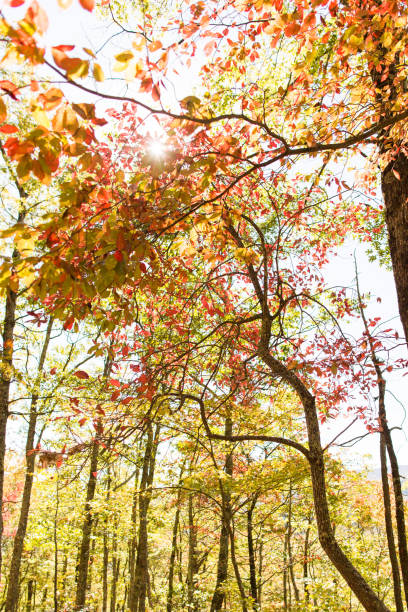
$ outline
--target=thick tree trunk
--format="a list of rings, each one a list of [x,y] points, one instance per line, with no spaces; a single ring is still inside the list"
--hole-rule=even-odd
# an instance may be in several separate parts
[[[34,444],[37,420],[38,387],[43,370],[50,339],[53,321],[50,317],[48,324],[44,341],[39,361],[38,372],[35,389],[31,399],[28,429],[26,443],[26,469],[23,493],[18,524],[13,544],[13,548],[9,574],[7,597],[5,607],[5,612],[15,612],[18,608],[20,573],[21,562],[28,520],[35,466],[35,461]]]
[[[250,592],[252,600],[253,609],[256,610],[258,607],[258,595],[257,588],[256,573],[255,552],[253,540],[253,512],[255,508],[257,499],[256,496],[252,501],[249,508],[247,512],[247,530],[248,552],[249,567],[250,581]]]
[[[387,469],[386,447],[383,433],[380,434],[380,447],[381,473],[383,494],[384,514],[388,548],[392,571],[394,595],[396,608],[396,612],[403,612],[403,604],[401,590],[401,585],[398,561],[394,539],[390,494]]]
[[[85,607],[86,598],[90,552],[90,546],[93,521],[92,502],[94,498],[96,486],[99,447],[96,440],[92,443],[89,477],[88,481],[85,508],[85,515],[82,530],[82,536],[77,573],[77,585],[75,603],[75,610],[80,610]]]
[[[408,210],[407,206],[408,192],[408,160],[404,153],[400,151],[393,161],[389,163],[382,173],[382,189],[385,206],[385,213],[388,232],[390,252],[398,301],[399,311],[406,339],[408,342]]]
[[[211,612],[217,612],[221,610],[225,597],[224,589],[228,574],[229,540],[230,501],[229,484],[227,482],[227,490],[221,482],[220,484],[222,499],[222,521],[219,544],[219,549],[216,584],[211,604]],[[225,458],[224,472],[231,478],[233,471],[233,456],[230,450]],[[226,437],[232,436],[232,422],[229,416],[226,416],[224,432]]]

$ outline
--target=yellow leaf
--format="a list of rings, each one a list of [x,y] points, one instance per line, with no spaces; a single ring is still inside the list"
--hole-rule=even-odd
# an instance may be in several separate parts
[[[100,82],[104,81],[104,74],[102,69],[100,65],[96,63],[95,62],[93,69],[93,75],[96,81]]]
[[[84,51],[89,55],[94,58],[96,58],[96,56],[94,52],[90,49],[88,48],[84,48]]]
[[[391,32],[390,30],[386,30],[383,34],[381,38],[381,41],[384,47],[389,48],[391,45],[393,41],[393,37]]]

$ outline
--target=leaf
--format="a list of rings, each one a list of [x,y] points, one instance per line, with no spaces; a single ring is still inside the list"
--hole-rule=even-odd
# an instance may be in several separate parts
[[[0,130],[1,132],[6,134],[10,134],[18,132],[18,128],[15,126],[7,124],[0,126]]]
[[[95,63],[93,67],[93,75],[96,81],[101,82],[103,82],[105,77],[104,78],[104,73],[101,67],[98,63]]]
[[[57,0],[59,7],[65,10],[66,9],[72,4],[72,0]]]
[[[156,101],[160,100],[160,93],[159,89],[157,85],[154,85],[152,89],[152,98]]]
[[[23,5],[25,1],[26,0],[11,0],[10,5],[10,7],[18,7]]]
[[[4,122],[6,120],[7,116],[7,108],[2,98],[0,98],[0,123]]]
[[[86,10],[90,12],[92,12],[95,6],[95,0],[79,0],[81,6]]]
[[[74,374],[77,378],[85,380],[85,379],[89,379],[89,377],[88,373],[82,370],[79,370],[74,373]]]
[[[10,96],[12,99],[17,100],[18,93],[18,89],[16,85],[14,85],[11,81],[7,80],[0,80],[0,89],[1,89],[6,92],[6,94]]]

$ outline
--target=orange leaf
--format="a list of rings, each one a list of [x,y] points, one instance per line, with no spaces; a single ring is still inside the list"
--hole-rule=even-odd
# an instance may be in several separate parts
[[[79,0],[79,1],[81,5],[84,9],[90,11],[91,13],[94,8],[95,4],[95,0]]]
[[[0,126],[0,131],[3,133],[7,134],[11,134],[17,132],[18,132],[18,128],[15,126],[7,124]]]

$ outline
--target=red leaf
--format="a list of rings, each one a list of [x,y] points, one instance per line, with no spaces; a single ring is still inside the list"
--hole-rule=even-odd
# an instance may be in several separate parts
[[[113,392],[110,398],[112,400],[110,401],[115,401],[119,396],[121,391],[117,390]]]
[[[64,331],[65,330],[69,330],[71,329],[73,325],[75,320],[73,316],[70,316],[65,322],[63,326]]]
[[[110,379],[110,384],[118,388],[120,388],[121,384],[118,380],[114,379]]]
[[[18,7],[24,4],[25,0],[11,0],[10,5],[12,7]]]
[[[121,251],[120,250],[116,250],[114,253],[114,255],[115,259],[119,262],[123,260],[123,255]]]
[[[56,49],[63,52],[67,52],[72,51],[75,47],[75,45],[67,45],[61,44],[63,45],[58,45],[53,47],[53,49]]]
[[[79,425],[82,427],[84,425],[87,420],[87,418],[85,417],[81,418],[79,421]]]
[[[98,473],[99,472],[96,471],[92,472],[92,474],[94,477],[95,478],[96,478]]]
[[[95,0],[79,0],[79,1],[81,5],[84,9],[90,11],[91,13],[94,8],[95,4]]]
[[[13,133],[18,132],[18,128],[15,126],[7,124],[0,126],[0,130],[2,133],[9,134]]]
[[[52,369],[51,367],[50,374],[53,375],[55,374],[57,370],[56,367],[53,367]]]
[[[87,372],[81,370],[74,372],[74,375],[80,379],[89,379],[89,376]]]

